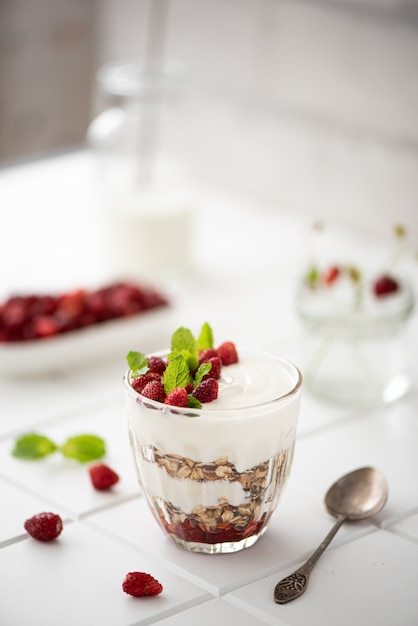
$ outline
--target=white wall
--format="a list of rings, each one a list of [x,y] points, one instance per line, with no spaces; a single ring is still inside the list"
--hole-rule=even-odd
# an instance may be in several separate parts
[[[316,216],[339,218],[386,234],[394,221],[405,221],[418,242],[418,3],[392,0],[356,1],[330,0],[172,0],[160,5],[168,7],[167,33],[163,48],[167,55],[182,60],[190,70],[191,117],[199,176],[205,182],[273,201],[278,204]],[[102,3],[100,62],[143,54],[150,7],[145,0],[106,0]]]
[[[274,208],[282,207],[317,217],[336,217],[386,234],[395,220],[407,223],[418,245],[418,0],[15,0],[0,3],[0,160],[65,147],[82,141],[95,107],[93,80],[94,70],[107,61],[143,55],[150,45],[185,63],[189,70],[190,128],[193,132],[196,168],[200,181],[271,203]],[[161,10],[159,26],[162,41],[148,40],[151,8]],[[160,24],[166,8],[166,22]]]

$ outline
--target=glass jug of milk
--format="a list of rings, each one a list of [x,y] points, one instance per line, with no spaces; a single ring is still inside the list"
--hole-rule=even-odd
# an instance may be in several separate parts
[[[190,172],[189,136],[185,115],[184,98],[186,74],[183,65],[172,61],[130,61],[107,64],[98,71],[97,82],[106,108],[92,121],[88,131],[88,141],[97,154],[100,174],[101,217],[104,265],[107,276],[113,279],[141,279],[178,275],[189,270],[190,264],[193,194]]]

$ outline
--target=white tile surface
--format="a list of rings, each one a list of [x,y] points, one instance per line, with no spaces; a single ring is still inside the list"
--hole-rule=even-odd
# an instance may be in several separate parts
[[[392,531],[404,537],[409,539],[413,539],[418,543],[418,513],[416,513],[391,525],[392,524],[386,525],[387,529]]]
[[[222,594],[249,581],[266,575],[270,572],[282,569],[286,563],[293,562],[301,552],[309,556],[330,529],[335,520],[325,512],[321,499],[315,498],[306,490],[300,489],[291,481],[265,534],[252,548],[233,555],[218,555],[214,557],[187,552],[172,543],[162,532],[149,511],[144,497],[88,517],[88,521],[127,541],[157,559],[165,566],[180,574],[186,572],[189,580],[205,587],[213,594]],[[335,543],[347,541],[356,536],[373,531],[375,527],[367,522],[359,522],[354,525],[344,525]]]
[[[100,623],[104,625],[150,623],[209,598],[207,593],[167,571],[144,556],[140,552],[92,531],[81,523],[66,526],[59,539],[52,543],[44,544],[31,539],[25,540],[2,549],[2,567],[0,573],[2,593],[2,621],[9,626],[20,626],[25,623],[41,626],[88,624]],[[132,571],[144,571],[151,574],[160,581],[165,591],[155,598],[133,598],[122,591],[122,583],[126,574]]]
[[[328,626],[338,623],[342,626],[376,623],[387,626],[397,623],[407,626],[414,626],[418,612],[418,599],[415,592],[418,580],[416,569],[418,546],[409,543],[384,531],[378,531],[339,548],[326,552],[313,570],[308,588],[301,597],[285,605],[274,604],[273,595],[274,587],[281,578],[291,573],[294,568],[289,568],[228,595],[225,599],[242,608],[246,608],[256,615],[260,615],[274,623],[275,618],[293,626],[301,626],[307,623],[321,624]],[[382,598],[391,598],[386,603]]]
[[[0,391],[3,402],[9,408],[3,412],[0,424],[0,433],[2,437],[23,432],[37,422],[45,422],[52,418],[56,419],[69,414],[79,409],[89,402],[88,389],[85,384],[62,378],[61,376],[49,377],[41,382],[36,379],[27,378],[23,375],[19,377],[9,378],[3,376],[0,380]]]
[[[416,507],[416,495],[412,496],[409,477],[418,473],[418,458],[416,452],[418,437],[418,425],[414,417],[416,401],[409,404],[406,400],[393,406],[371,412],[353,414],[340,424],[300,439],[296,450],[293,477],[295,484],[302,484],[318,495],[324,494],[332,482],[342,475],[358,467],[374,466],[382,471],[388,481],[389,495],[387,506],[376,518],[380,521],[387,520],[402,515]],[[330,467],[334,476],[330,477]]]
[[[67,438],[77,435],[91,433],[103,438],[106,444],[107,453],[103,460],[119,474],[121,480],[108,492],[97,491],[92,487],[88,472],[89,463],[85,464],[65,458],[58,452],[44,459],[37,461],[26,461],[13,457],[11,453],[16,438],[6,439],[0,443],[0,474],[10,479],[35,493],[48,494],[48,498],[57,505],[65,507],[75,515],[80,515],[90,510],[109,506],[137,494],[138,490],[137,482],[132,470],[132,464],[123,404],[107,402],[94,406],[88,406],[70,419],[51,421],[42,428],[36,428],[35,431],[48,437],[58,445],[63,444]]]
[[[413,357],[414,386],[408,396],[393,406],[365,411],[343,409],[323,404],[305,392],[302,403],[294,465],[289,484],[265,535],[250,549],[234,555],[212,556],[190,553],[172,544],[157,526],[137,485],[128,443],[122,385],[123,355],[55,378],[45,377],[33,382],[0,378],[0,487],[2,498],[0,525],[0,555],[1,619],[9,626],[62,624],[88,626],[93,623],[125,626],[162,622],[212,624],[212,614],[219,623],[268,624],[291,626],[310,624],[368,626],[375,621],[384,626],[417,624],[417,500],[413,480],[418,473],[417,449],[418,363]],[[238,344],[276,350],[298,361],[298,328],[294,313],[293,289],[297,275],[300,218],[271,213],[270,207],[209,194],[205,197],[197,246],[202,253],[193,278],[183,285],[174,321],[197,329],[204,320],[209,320],[219,340],[234,339]],[[330,529],[335,519],[324,510],[324,495],[330,484],[343,473],[364,465],[374,465],[384,472],[389,484],[389,501],[381,513],[368,521],[344,524],[316,567],[307,593],[290,606],[278,607],[271,598],[275,582],[306,559]],[[44,433],[60,444],[68,436],[89,432],[103,436],[109,449],[105,460],[120,474],[121,480],[110,493],[98,493],[91,486],[86,466],[55,456],[40,462],[24,462],[10,456],[15,437],[29,429]],[[57,543],[41,544],[26,536],[21,528],[26,518],[42,510],[55,510],[64,516],[65,528]],[[139,602],[123,593],[120,588],[125,573],[134,569],[147,570],[161,580],[165,591],[158,597]],[[71,267],[67,267],[66,280],[78,280],[89,257],[82,246]],[[86,160],[62,159],[52,172],[85,172]],[[52,174],[47,164],[35,167],[37,186]],[[219,258],[213,252],[220,222],[226,227],[219,236]],[[7,278],[21,277],[22,264]],[[15,170],[12,184],[21,184]],[[15,216],[15,225],[21,218],[19,211]],[[57,278],[62,257],[55,268]],[[163,328],[160,339],[167,344]]]
[[[48,511],[53,507],[53,512],[60,515],[64,523],[70,518],[65,507],[57,507],[56,504],[50,501],[47,495],[37,496],[32,493],[12,484],[6,479],[0,478],[0,488],[2,507],[2,512],[0,524],[0,545],[5,545],[13,542],[20,538],[27,537],[27,533],[24,527],[24,522],[32,516],[44,511]]]
[[[267,623],[263,620],[259,619],[248,613],[224,601],[223,599],[218,598],[198,605],[181,613],[162,620],[160,622],[162,626],[182,626],[196,624],[200,626],[211,626],[216,622],[223,624],[240,624],[240,626],[261,626]]]

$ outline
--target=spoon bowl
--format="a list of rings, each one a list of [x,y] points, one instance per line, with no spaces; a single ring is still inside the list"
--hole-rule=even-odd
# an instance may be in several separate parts
[[[338,518],[331,530],[319,546],[305,563],[293,573],[282,580],[276,585],[274,592],[274,601],[279,604],[284,604],[302,595],[307,587],[312,569],[331,541],[341,526],[346,520],[355,521],[365,519],[378,513],[386,503],[388,495],[387,483],[383,475],[377,470],[371,467],[364,467],[343,476],[332,485],[325,496],[325,505],[329,513]]]
[[[371,467],[365,467],[349,473],[342,477],[334,483],[328,491],[325,497],[325,504],[328,512],[336,517],[343,516],[348,520],[355,521],[365,519],[378,513],[383,507],[387,500],[388,491],[385,479],[379,471]]]

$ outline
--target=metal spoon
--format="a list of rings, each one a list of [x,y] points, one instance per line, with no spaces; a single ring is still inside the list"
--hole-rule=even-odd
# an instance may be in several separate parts
[[[325,504],[328,511],[337,518],[335,525],[309,559],[296,571],[279,582],[276,586],[274,592],[275,603],[284,604],[302,595],[307,588],[311,571],[341,526],[346,520],[355,521],[365,519],[378,513],[384,506],[387,500],[388,490],[386,480],[379,471],[370,467],[366,467],[354,471],[341,477],[328,491],[325,498]]]

